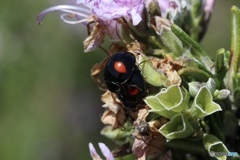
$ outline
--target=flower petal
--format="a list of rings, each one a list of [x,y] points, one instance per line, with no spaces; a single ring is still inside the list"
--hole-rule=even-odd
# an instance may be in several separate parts
[[[89,143],[89,146],[90,154],[93,159],[94,160],[102,160],[98,154],[97,153],[92,143]]]
[[[37,23],[40,24],[41,24],[46,15],[51,12],[56,11],[61,11],[71,14],[79,16],[85,18],[89,16],[90,14],[90,10],[86,9],[82,7],[67,5],[57,5],[59,6],[54,6],[46,9],[38,14],[36,20],[37,18]]]
[[[98,143],[99,147],[100,148],[103,155],[105,156],[106,160],[114,160],[114,158],[111,152],[107,146],[103,143]]]

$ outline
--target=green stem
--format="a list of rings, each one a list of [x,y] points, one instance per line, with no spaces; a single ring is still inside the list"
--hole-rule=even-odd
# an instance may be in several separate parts
[[[216,83],[217,88],[225,88],[224,83],[224,81],[222,81],[226,75],[228,69],[226,64],[224,62],[224,56],[226,56],[227,52],[228,51],[224,51],[226,50],[222,48],[218,50],[216,54],[215,63],[215,67],[216,77],[214,79]]]
[[[200,69],[196,68],[183,68],[179,70],[178,73],[180,76],[185,75],[193,77],[201,81],[206,81],[212,76],[210,75],[206,72]]]
[[[238,71],[240,59],[240,10],[235,6],[234,5],[231,9],[231,51],[230,60],[229,64],[230,64],[227,76],[227,86],[232,92],[235,87],[233,84],[233,78],[236,74]]]

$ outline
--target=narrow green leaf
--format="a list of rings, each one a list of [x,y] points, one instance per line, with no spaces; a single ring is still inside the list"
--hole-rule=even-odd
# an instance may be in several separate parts
[[[240,66],[239,63],[240,65],[240,9],[235,6],[234,5],[231,9],[231,53],[230,60],[229,65],[230,63],[229,69],[228,71],[226,81],[227,79],[227,84],[226,84],[230,90],[231,91],[233,91],[234,88],[238,86],[234,86],[233,82],[233,78],[238,71]]]
[[[158,36],[159,34],[159,40],[160,38],[162,42],[167,49],[173,52],[175,56],[181,56],[185,50],[181,41],[172,31],[171,29],[171,25],[172,25],[170,21],[166,19],[159,17],[156,16],[154,20],[155,20],[155,25],[157,26],[153,27],[153,28]]]
[[[218,50],[216,56],[215,60],[216,64],[215,67],[215,71],[216,73],[220,72],[223,68],[225,64],[224,63],[224,58],[225,50],[226,49],[222,48]]]
[[[146,81],[147,82],[152,85],[157,87],[164,86],[166,87],[170,85],[171,84],[169,80],[167,78],[163,72],[159,72],[155,69],[153,67],[151,62],[147,59],[142,56],[140,58],[140,62],[141,64],[139,65],[143,76]]]
[[[199,80],[200,81],[206,81],[212,76],[203,70],[196,68],[188,67],[190,68],[183,68],[178,71],[178,74],[181,76],[190,76],[195,78]]]
[[[203,64],[199,65],[201,66],[203,70],[208,72],[208,74],[215,74],[213,68],[214,64],[208,56],[207,54],[197,42],[193,39],[179,27],[175,24],[172,24],[171,27],[172,32],[188,47],[191,49],[191,54],[196,58]]]

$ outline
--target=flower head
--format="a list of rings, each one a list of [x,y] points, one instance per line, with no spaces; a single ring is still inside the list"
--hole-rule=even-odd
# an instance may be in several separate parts
[[[133,21],[133,25],[137,25],[142,19],[141,17],[144,7],[144,0],[117,0],[113,1],[105,0],[78,0],[77,2],[78,4],[82,4],[90,8],[93,15],[94,15],[98,18],[104,21],[112,20],[123,17],[128,21],[131,19]]]
[[[161,12],[161,17],[169,19],[172,23],[176,23],[179,26],[193,38],[198,41],[200,41],[203,37],[207,29],[208,23],[214,6],[215,0],[193,0],[195,1],[189,0],[158,0],[158,2]]]
[[[161,15],[163,18],[167,18],[169,19],[173,22],[177,19],[183,16],[184,14],[182,13],[186,11],[184,10],[186,10],[189,5],[190,7],[190,3],[185,0],[158,0],[159,6],[161,11]]]
[[[37,23],[41,23],[45,16],[50,12],[59,10],[65,12],[65,13],[61,15],[61,18],[64,22],[72,24],[81,23],[88,20],[86,18],[92,15],[96,17],[96,19],[98,19],[104,21],[115,20],[115,19],[124,17],[127,21],[132,20],[133,24],[134,25],[135,25],[139,24],[142,19],[142,14],[144,7],[144,0],[117,0],[113,1],[103,0],[77,0],[78,5],[74,6],[68,5],[61,5],[52,7],[47,9],[40,13],[37,17]],[[73,17],[69,16],[70,15],[71,15],[76,18],[74,21],[68,19]]]
[[[103,42],[105,35],[108,35],[112,41],[119,41],[121,36],[122,25],[116,20],[119,18],[124,18],[128,23],[132,23],[134,26],[139,24],[142,19],[142,14],[144,7],[144,0],[117,0],[113,1],[103,0],[77,0],[76,4],[75,6],[69,5],[62,5],[51,7],[45,10],[38,14],[37,19],[37,24],[41,24],[46,15],[51,12],[56,11],[61,11],[64,13],[59,17],[66,23],[72,24],[76,24],[80,23],[86,25],[92,23],[93,23],[89,37],[84,41],[84,51],[86,52],[91,51],[95,49]]]

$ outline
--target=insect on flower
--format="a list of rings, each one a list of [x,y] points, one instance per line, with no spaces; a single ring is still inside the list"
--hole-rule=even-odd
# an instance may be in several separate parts
[[[127,109],[136,109],[136,107],[142,100],[144,98],[146,89],[145,88],[145,82],[143,77],[141,74],[139,69],[135,63],[136,63],[136,61],[135,57],[132,53],[128,52],[117,52],[109,58],[105,67],[104,72],[104,79],[108,89],[112,92],[116,94],[123,104]]]

